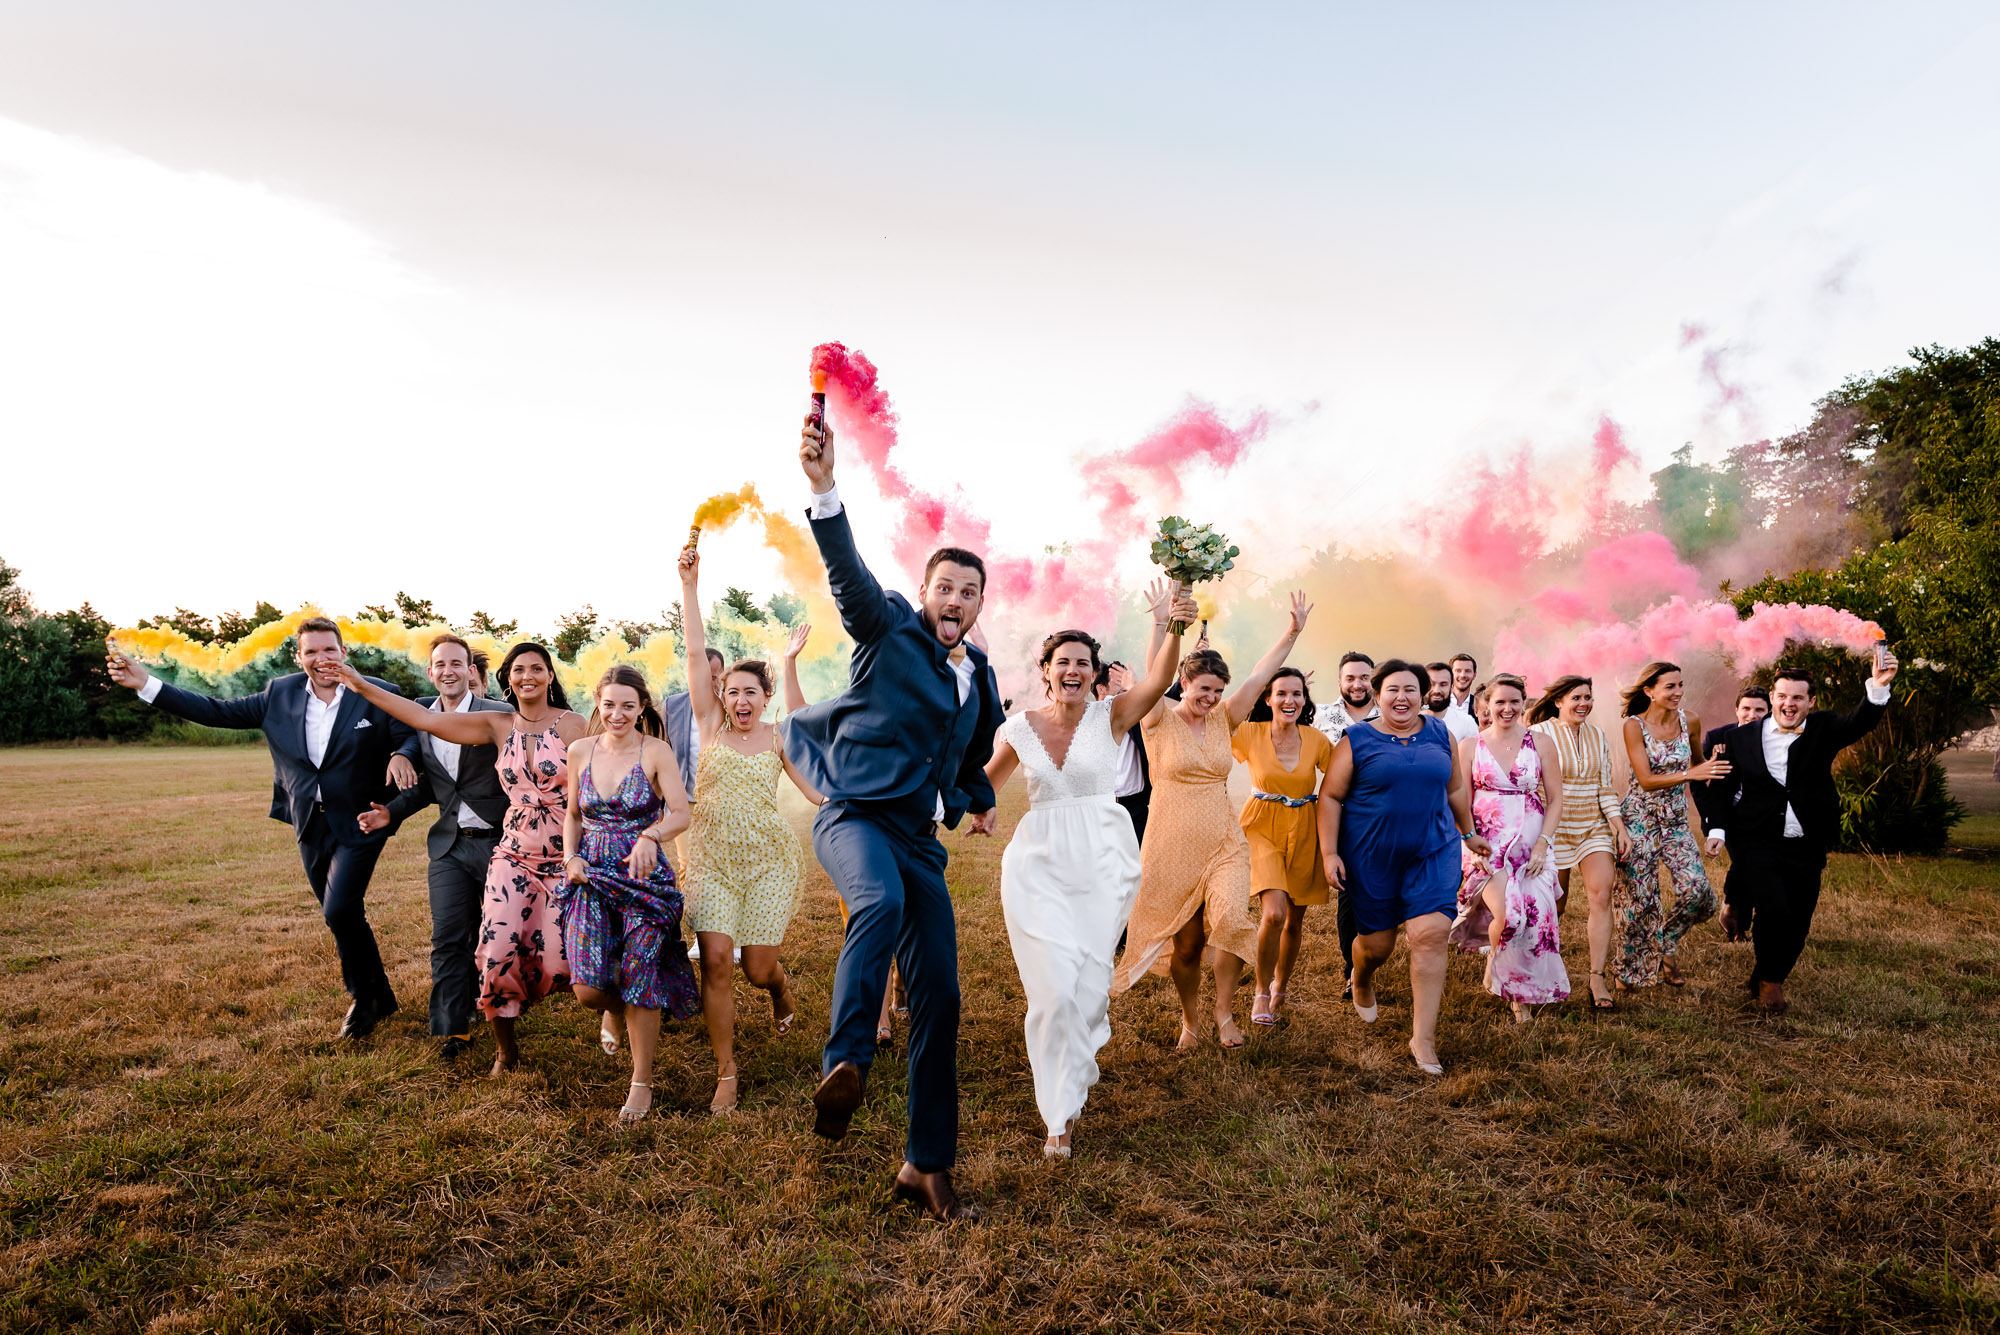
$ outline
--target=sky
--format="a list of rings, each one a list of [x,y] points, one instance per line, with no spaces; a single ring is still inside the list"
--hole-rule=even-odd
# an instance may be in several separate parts
[[[701,498],[752,481],[781,508],[805,503],[795,452],[810,348],[835,338],[871,356],[902,414],[902,464],[920,486],[963,485],[1015,551],[1062,543],[1089,526],[1075,461],[1134,443],[1193,399],[1276,423],[1244,465],[1197,493],[1207,518],[1246,538],[1246,562],[1275,575],[1327,544],[1387,545],[1482,452],[1578,449],[1608,413],[1650,467],[1691,442],[1699,459],[1798,426],[1842,378],[1894,366],[1916,344],[1959,346],[1999,333],[2000,23],[1980,4],[1371,6],[1064,3],[697,6],[660,3],[0,4],[0,436],[8,477],[0,553],[46,609],[90,602],[113,619],[310,601],[345,612],[408,590],[461,622],[477,608],[536,627],[587,601],[605,616],[650,619],[679,595],[672,557]],[[776,591],[777,567],[745,531],[703,545],[714,581]],[[886,553],[865,478],[843,478],[866,552]]]

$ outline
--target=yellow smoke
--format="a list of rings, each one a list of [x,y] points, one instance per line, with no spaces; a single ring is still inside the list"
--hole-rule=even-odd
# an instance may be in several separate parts
[[[702,502],[695,511],[692,522],[693,528],[719,531],[728,527],[747,509],[763,512],[764,508],[753,483],[747,483],[736,492],[717,494]]]

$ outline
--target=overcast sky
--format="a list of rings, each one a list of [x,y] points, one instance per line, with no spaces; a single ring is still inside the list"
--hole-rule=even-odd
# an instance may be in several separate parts
[[[1120,4],[678,6],[664,3],[0,4],[0,426],[9,483],[0,551],[46,608],[91,600],[113,617],[313,599],[343,612],[407,588],[460,620],[478,606],[537,625],[586,600],[612,616],[647,617],[677,596],[670,555],[699,499],[750,480],[789,506],[804,490],[793,458],[810,346],[836,337],[872,356],[903,413],[906,465],[921,484],[965,483],[1017,550],[1062,541],[1086,521],[1070,473],[1078,453],[1128,445],[1193,396],[1281,423],[1206,512],[1278,546],[1388,540],[1384,521],[1451,480],[1450,460],[1526,442],[1560,453],[1609,412],[1653,465],[1687,440],[1704,456],[1797,425],[1842,377],[1892,365],[1915,343],[1961,345],[1999,332],[2000,25],[1981,4],[1383,6]],[[771,590],[776,570],[743,536],[714,546],[718,580]]]

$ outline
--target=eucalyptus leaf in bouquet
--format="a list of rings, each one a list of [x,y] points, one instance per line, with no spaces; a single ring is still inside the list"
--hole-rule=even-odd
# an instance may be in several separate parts
[[[1186,587],[1219,579],[1234,567],[1234,560],[1241,550],[1207,524],[1195,524],[1179,516],[1167,516],[1159,521],[1158,529],[1150,550],[1152,560],[1161,567],[1166,575]],[[1174,622],[1172,632],[1179,635],[1186,630],[1186,623]]]

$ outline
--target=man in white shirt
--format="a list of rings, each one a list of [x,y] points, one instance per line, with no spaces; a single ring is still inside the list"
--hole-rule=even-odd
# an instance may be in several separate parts
[[[1478,669],[1477,660],[1469,654],[1461,652],[1447,661],[1450,674],[1450,707],[1470,718],[1473,714],[1472,702],[1475,692]]]
[[[404,746],[402,754],[422,763],[420,781],[359,817],[365,832],[400,822],[434,802],[441,812],[428,831],[428,891],[432,917],[430,1034],[442,1040],[441,1056],[452,1062],[471,1050],[478,989],[476,954],[488,870],[509,802],[497,774],[498,751],[494,745],[463,746],[420,731]],[[429,644],[428,672],[439,695],[418,702],[439,713],[505,709],[505,703],[484,697],[469,644],[454,634],[442,634]]]
[[[1136,724],[1119,741],[1119,777],[1115,792],[1115,799],[1132,820],[1136,838],[1143,845],[1150,803],[1151,786],[1148,759],[1139,730]],[[1121,662],[1106,663],[1096,680],[1095,693],[1098,700],[1112,699],[1131,689],[1133,682],[1131,671]]]
[[[1449,664],[1440,661],[1425,665],[1429,680],[1425,700],[1428,713],[1443,722],[1450,734],[1454,745],[1476,735],[1478,727],[1469,710],[1454,708],[1452,670]]]
[[[1726,846],[1732,862],[1724,888],[1723,931],[1733,940],[1750,935],[1756,960],[1747,987],[1764,1010],[1775,1015],[1789,1009],[1783,986],[1804,947],[1818,899],[1826,856],[1839,838],[1840,800],[1830,771],[1837,754],[1873,729],[1886,711],[1898,665],[1885,645],[1877,645],[1875,667],[1862,704],[1847,716],[1813,708],[1813,679],[1806,669],[1779,668],[1770,691],[1771,716],[1725,730],[1712,751],[1732,764],[1729,775],[1710,784],[1709,809],[1728,820],[1727,828],[1710,828],[1707,843],[1709,856],[1719,856]]]

